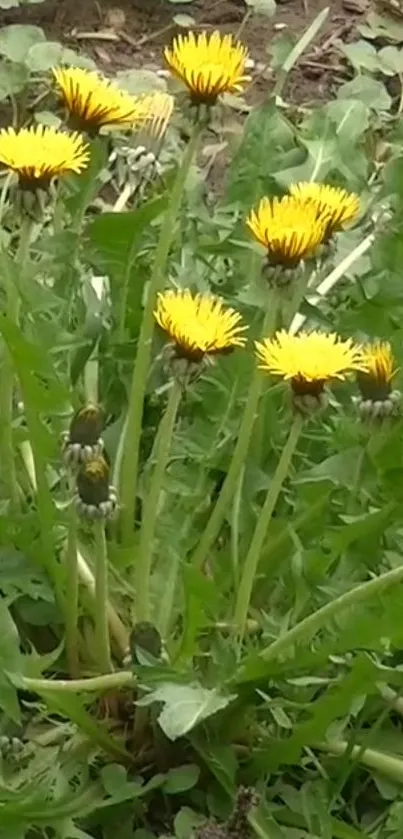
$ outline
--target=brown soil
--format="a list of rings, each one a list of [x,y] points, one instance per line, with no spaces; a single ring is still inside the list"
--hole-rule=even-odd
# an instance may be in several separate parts
[[[191,15],[197,27],[236,33],[242,24],[247,7],[242,0],[196,0],[183,4],[166,0],[117,0],[119,7],[111,0],[44,0],[44,2],[0,13],[0,25],[15,23],[29,23],[41,26],[49,39],[60,41],[73,48],[91,55],[105,72],[139,67],[153,69],[161,66],[162,46],[169,42],[178,30],[173,20],[174,15],[182,14]],[[270,81],[264,69],[269,60],[268,49],[279,24],[285,25],[283,30],[299,37],[323,8],[330,7],[329,16],[317,39],[313,53],[311,47],[292,79],[292,99],[306,102],[323,98],[329,93],[330,78],[337,80],[337,60],[332,59],[331,45],[338,38],[349,38],[359,13],[348,11],[352,0],[284,0],[278,3],[275,19],[253,14],[242,30],[242,38],[248,45],[255,64],[255,83],[253,87],[258,97],[267,92]],[[365,0],[358,0],[357,5],[365,4]]]

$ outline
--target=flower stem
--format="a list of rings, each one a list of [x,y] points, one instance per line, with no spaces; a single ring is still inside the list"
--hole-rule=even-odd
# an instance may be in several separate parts
[[[201,569],[218,534],[228,507],[238,486],[238,481],[249,447],[255,421],[263,384],[262,376],[259,371],[255,369],[249,389],[239,430],[238,437],[227,474],[212,512],[197,547],[190,558],[190,563],[196,568]],[[272,305],[266,316],[262,332],[265,337],[275,328],[277,313],[277,298],[271,300]]]
[[[127,671],[118,672],[85,679],[71,680],[65,680],[39,679],[20,676],[19,673],[16,677],[17,682],[22,681],[22,685],[25,690],[34,692],[41,694],[49,691],[53,693],[59,693],[102,692],[135,684],[135,678],[131,672]]]
[[[302,430],[304,419],[300,413],[296,413],[290,432],[268,490],[265,501],[256,524],[243,569],[240,584],[238,590],[234,618],[234,623],[242,640],[244,634],[250,600],[259,560],[266,535],[278,499],[285,480],[288,474],[292,458]]]
[[[348,591],[326,604],[316,611],[302,620],[267,647],[260,652],[260,656],[267,662],[275,660],[291,647],[306,641],[329,621],[347,608],[369,599],[382,593],[388,588],[403,582],[403,565],[363,583]]]
[[[122,542],[129,545],[133,538],[135,502],[138,479],[139,451],[144,401],[154,327],[153,313],[155,306],[157,293],[163,286],[165,279],[165,271],[169,252],[175,231],[175,223],[181,204],[187,176],[193,159],[196,153],[203,126],[201,122],[197,121],[177,172],[171,191],[169,204],[163,220],[151,275],[139,338],[130,391],[124,442],[120,486],[120,499],[122,507]]]
[[[136,597],[136,620],[141,621],[146,621],[150,619],[150,581],[154,539],[162,484],[169,454],[175,422],[182,394],[182,388],[179,382],[175,380],[169,394],[167,406],[157,433],[156,461],[151,479],[149,491],[143,506],[142,517],[142,524],[140,534],[139,557],[134,569]]]
[[[19,490],[15,465],[13,439],[13,411],[14,373],[12,360],[8,349],[6,349],[4,368],[2,372],[0,391],[0,411],[2,419],[1,452],[3,472],[8,484],[7,489],[12,509],[18,509],[19,503]],[[28,216],[22,218],[19,244],[16,256],[16,262],[20,276],[24,273],[29,257],[29,253],[33,222]],[[6,317],[12,325],[18,325],[20,306],[20,299],[17,287],[13,279],[6,276]]]
[[[342,756],[348,753],[350,760],[355,760],[363,765],[376,771],[398,783],[403,783],[403,759],[372,749],[362,749],[360,745],[356,745],[351,748],[348,742],[344,741],[335,741],[333,742],[322,742],[314,744],[314,748],[335,756]]]
[[[66,580],[65,617],[66,651],[69,673],[72,679],[78,678],[79,674],[78,636],[78,601],[79,583],[77,553],[77,517],[74,501],[70,497],[67,543],[65,557]],[[72,496],[70,490],[68,495]]]
[[[107,673],[112,670],[108,621],[108,560],[104,521],[101,519],[94,523],[95,550],[96,558],[95,583],[95,604],[96,608],[95,621],[95,628],[99,666],[102,671]]]

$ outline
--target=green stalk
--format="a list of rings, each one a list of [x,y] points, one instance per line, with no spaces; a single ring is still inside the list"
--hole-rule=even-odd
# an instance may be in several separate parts
[[[145,391],[151,355],[154,320],[153,314],[155,307],[157,294],[164,284],[166,267],[170,248],[174,237],[176,220],[181,204],[187,176],[197,150],[203,127],[202,122],[196,122],[193,132],[176,175],[171,191],[169,204],[164,217],[155,256],[140,332],[129,397],[127,420],[124,429],[124,438],[120,488],[120,499],[122,507],[122,542],[129,545],[133,538],[135,502],[138,480],[139,452]]]
[[[333,742],[321,742],[314,745],[314,748],[332,755],[341,757],[348,752],[351,760],[355,760],[363,765],[380,773],[401,784],[403,783],[403,759],[372,749],[366,749],[362,750],[361,746],[356,745],[351,749],[349,743],[345,741],[335,741]]]
[[[100,519],[94,522],[95,552],[96,559],[95,578],[95,605],[96,609],[95,620],[95,629],[98,660],[101,671],[108,674],[112,669],[110,649],[110,645],[108,621],[108,560],[104,521]]]
[[[157,433],[156,461],[151,479],[149,492],[143,506],[139,550],[139,557],[134,569],[136,598],[136,621],[148,621],[150,617],[150,580],[155,532],[161,489],[171,446],[173,432],[176,418],[182,394],[182,388],[179,381],[175,380],[169,394],[167,406]]]
[[[358,604],[382,593],[388,588],[403,582],[403,565],[363,583],[348,591],[326,604],[310,615],[305,618],[261,651],[260,655],[266,662],[275,660],[291,647],[306,641],[329,621],[346,609]]]
[[[16,682],[18,686],[22,683],[23,689],[40,694],[48,692],[55,693],[70,693],[103,692],[135,684],[135,678],[131,672],[127,671],[118,672],[85,679],[71,680],[67,680],[39,679],[21,676],[20,674],[16,674]]]
[[[166,570],[164,569],[164,588],[155,622],[160,634],[163,639],[167,638],[169,634],[172,613],[175,602],[176,589],[179,571],[181,563],[181,556],[176,549],[166,560]]]
[[[256,417],[263,384],[263,380],[260,371],[256,368],[252,375],[252,379],[247,397],[236,443],[228,471],[220,492],[206,526],[198,544],[190,559],[190,563],[196,568],[202,568],[213,544],[218,535],[228,507],[238,486],[238,481],[249,447]],[[268,310],[263,327],[262,334],[265,338],[275,329],[278,307],[277,296],[275,292],[270,301],[273,307]]]
[[[2,419],[1,448],[2,468],[8,485],[7,489],[12,509],[17,510],[19,506],[19,492],[14,455],[13,434],[13,399],[15,378],[12,360],[8,349],[6,349],[4,367],[2,373],[0,387],[0,412]],[[22,218],[19,244],[16,256],[16,263],[19,274],[23,275],[28,261],[33,222],[27,215]],[[11,324],[18,325],[20,306],[20,299],[17,286],[12,278],[6,277],[6,316]]]
[[[69,673],[72,679],[78,678],[79,674],[78,635],[79,578],[78,573],[77,550],[77,515],[70,485],[69,486],[69,493],[70,499],[67,542],[65,558],[66,580],[65,617],[66,651]]]
[[[304,420],[302,414],[296,413],[289,435],[268,490],[265,501],[259,516],[253,535],[243,569],[236,602],[234,618],[234,623],[237,628],[241,641],[244,635],[248,611],[256,573],[263,545],[274,510],[282,488],[289,471],[291,463],[301,432]]]
[[[111,637],[115,644],[121,659],[125,656],[129,643],[129,635],[127,630],[113,606],[110,602],[108,602],[107,609],[109,629]],[[95,578],[85,559],[77,546],[77,565],[79,580],[82,585],[86,590],[92,611],[95,613]],[[38,494],[38,485],[35,466],[35,461],[31,444],[27,439],[21,444],[20,449],[21,456],[31,485],[34,492]]]

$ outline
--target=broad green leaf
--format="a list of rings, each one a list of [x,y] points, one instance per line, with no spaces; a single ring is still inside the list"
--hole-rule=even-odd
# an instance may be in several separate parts
[[[376,79],[366,75],[360,75],[351,81],[344,84],[338,90],[337,98],[342,99],[350,98],[359,100],[373,110],[386,111],[390,109],[391,103],[391,99],[384,85]]]
[[[220,695],[216,689],[209,690],[197,684],[193,685],[183,685],[172,683],[164,683],[153,692],[147,695],[146,700],[147,705],[153,702],[162,702],[164,707],[158,717],[158,721],[163,731],[170,740],[174,740],[188,733],[200,723],[219,711],[227,707],[229,703],[235,699],[235,695]]]
[[[19,94],[24,88],[28,80],[28,74],[27,70],[23,64],[16,63],[8,61],[0,61],[0,102],[6,99],[11,95]]]
[[[196,733],[192,738],[192,744],[202,759],[206,764],[221,786],[232,800],[236,792],[236,775],[238,767],[237,759],[234,750],[232,746],[218,745],[208,742],[202,737],[198,737]]]
[[[361,455],[361,450],[358,446],[343,451],[326,459],[321,463],[302,473],[296,479],[297,483],[325,481],[330,481],[334,484],[344,486],[351,489],[354,485],[356,479],[357,465],[357,458]]]
[[[247,6],[253,9],[256,14],[261,14],[266,16],[271,17],[275,14],[276,10],[276,4],[275,0],[245,0]]]
[[[18,63],[24,63],[30,49],[33,45],[46,40],[45,35],[42,29],[36,26],[19,24],[13,24],[0,29],[0,55],[3,55],[11,61]]]
[[[90,59],[79,54],[57,42],[47,41],[34,44],[29,50],[24,62],[31,72],[35,72],[46,71],[59,64],[76,66],[86,69],[96,69],[95,63]]]
[[[132,70],[119,71],[116,75],[116,81],[118,85],[129,93],[136,96],[156,90],[160,90],[164,91],[166,87],[165,81],[157,75],[157,73],[151,70],[141,69],[130,69]]]
[[[19,724],[21,721],[20,709],[16,689],[7,678],[6,671],[14,671],[19,672],[22,668],[22,658],[19,647],[19,638],[17,629],[4,600],[0,598],[0,708],[15,722]]]
[[[366,41],[361,40],[346,44],[341,43],[339,47],[340,50],[357,70],[363,68],[370,71],[375,72],[379,69],[378,53],[374,46]]]
[[[275,106],[273,102],[269,102],[263,106],[252,111],[246,122],[243,137],[240,145],[231,162],[228,173],[228,185],[227,198],[229,202],[240,201],[247,209],[261,197],[274,189],[270,189],[271,181],[274,185],[274,176],[279,169],[295,165],[304,159],[304,155],[301,149],[296,144],[294,132],[289,123]],[[262,156],[261,152],[262,148],[270,148],[270,154]]]
[[[337,138],[345,144],[350,146],[358,140],[367,129],[369,124],[370,112],[369,107],[362,102],[356,99],[334,99],[326,105],[326,113],[328,114],[335,126]]]
[[[145,229],[157,218],[162,214],[166,207],[167,197],[158,197],[144,204],[138,210],[122,213],[104,213],[89,224],[88,233],[96,250],[97,263],[103,271],[110,273],[115,281],[122,282],[127,272],[132,271],[140,238]],[[142,289],[143,284],[140,277],[136,279]]]
[[[163,787],[163,791],[167,794],[176,794],[181,793],[193,788],[197,784],[201,770],[194,764],[189,764],[170,769],[168,772]]]

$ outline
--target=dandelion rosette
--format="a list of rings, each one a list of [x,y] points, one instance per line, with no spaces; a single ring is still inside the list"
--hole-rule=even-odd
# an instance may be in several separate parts
[[[400,391],[392,389],[392,381],[397,371],[396,365],[391,345],[386,341],[376,341],[364,347],[363,352],[365,370],[357,371],[357,382],[360,393],[358,401],[359,412],[363,419],[375,419],[393,415],[399,412],[401,396]]]
[[[314,204],[308,202],[304,203],[292,196],[285,196],[281,198],[262,198],[258,206],[250,212],[246,222],[248,227],[256,240],[266,248],[268,261],[271,266],[282,266],[288,268],[294,268],[303,260],[313,255],[318,246],[324,239],[326,232],[327,216],[319,214]]]
[[[83,462],[77,475],[77,497],[76,502],[77,512],[83,517],[91,520],[112,518],[116,512],[117,506],[117,495],[116,490],[109,484],[109,467],[107,462],[103,456],[100,455]]]
[[[323,397],[325,385],[336,379],[343,380],[350,371],[366,370],[362,349],[350,339],[343,340],[335,333],[328,334],[315,331],[310,333],[302,332],[297,335],[292,335],[284,330],[280,330],[273,336],[255,344],[260,369],[290,381],[296,407],[303,409],[322,407],[327,402]]]
[[[53,75],[62,100],[67,108],[74,127],[86,131],[91,134],[97,133],[101,127],[112,125],[126,128],[137,125],[142,125],[150,121],[161,130],[164,124],[169,118],[172,111],[172,105],[171,98],[164,94],[134,97],[120,88],[111,81],[101,76],[96,72],[73,67],[74,68],[53,68]]]
[[[245,72],[248,52],[245,46],[235,40],[232,35],[222,35],[217,30],[208,36],[205,32],[198,34],[191,32],[184,36],[180,35],[174,39],[172,47],[166,48],[164,53],[165,59],[172,73],[186,85],[194,104],[213,105],[219,96],[225,93],[236,93],[241,91],[250,78]]]
[[[27,190],[48,189],[51,179],[71,173],[81,173],[87,166],[89,159],[89,146],[78,132],[68,133],[51,127],[41,126],[36,126],[17,130],[11,127],[0,130],[0,161],[4,166],[18,174],[20,187]]]
[[[67,466],[73,466],[87,461],[102,454],[103,448],[102,432],[104,422],[103,413],[97,405],[89,403],[77,411],[71,420],[69,430],[63,434],[62,441],[63,459]]]
[[[320,183],[302,182],[290,185],[290,194],[301,202],[311,204],[316,207],[316,210],[319,217],[325,215],[327,216],[326,236],[327,239],[331,237],[333,233],[341,229],[350,222],[354,221],[358,215],[360,208],[360,199],[355,193],[351,193],[342,188]]]
[[[157,322],[169,339],[174,345],[176,357],[185,359],[191,362],[199,363],[206,356],[229,353],[236,347],[244,346],[246,340],[243,336],[246,326],[242,325],[241,315],[235,310],[224,305],[222,299],[209,294],[193,294],[189,289],[174,291],[170,290],[158,295],[157,306],[154,315]]]

